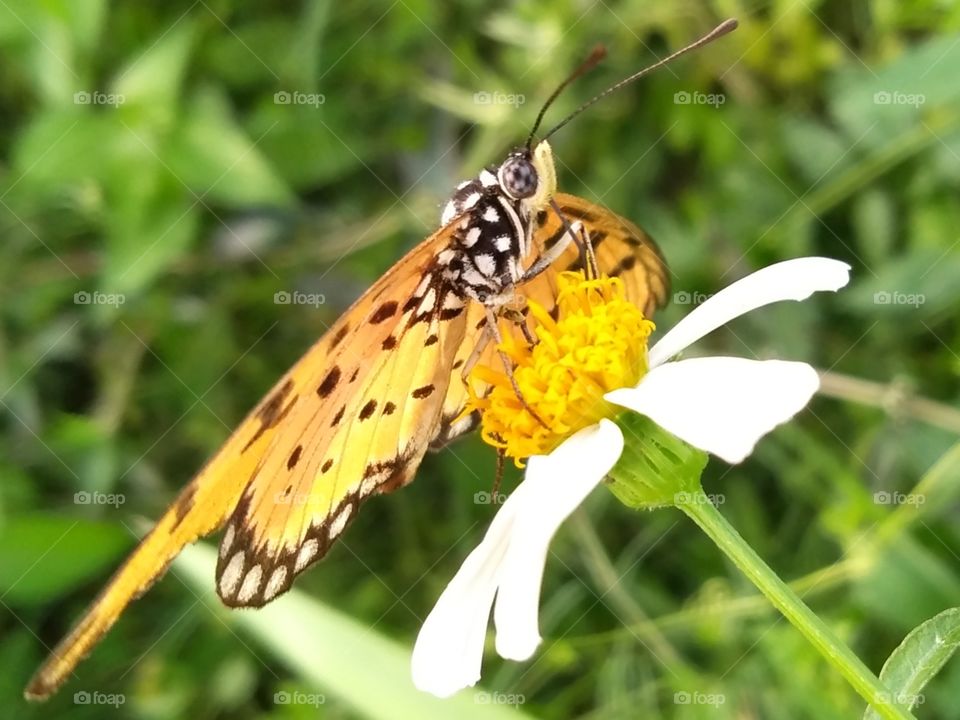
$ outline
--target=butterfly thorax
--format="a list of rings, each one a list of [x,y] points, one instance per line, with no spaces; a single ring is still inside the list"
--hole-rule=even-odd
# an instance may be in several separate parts
[[[455,223],[451,245],[438,256],[444,277],[462,298],[471,298],[491,307],[503,305],[514,298],[514,288],[523,279],[525,266],[530,254],[534,218],[545,208],[556,187],[554,164],[549,146],[544,140],[533,150],[521,147],[511,152],[502,164],[484,169],[476,178],[462,182],[444,208],[441,218],[443,226]]]
[[[457,222],[450,248],[441,255],[440,261],[447,260],[444,275],[451,285],[464,295],[488,305],[500,305],[512,297],[514,287],[522,278],[523,262],[529,252],[530,238],[530,210],[522,200],[512,198],[503,191],[498,180],[495,167],[482,170],[477,178],[461,183],[445,207],[442,216],[442,223]]]

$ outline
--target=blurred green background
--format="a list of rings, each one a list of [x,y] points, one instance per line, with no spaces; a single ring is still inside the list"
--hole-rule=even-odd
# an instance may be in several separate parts
[[[737,32],[602,102],[554,137],[561,186],[638,222],[658,240],[673,270],[674,303],[656,319],[665,328],[708,294],[764,264],[811,253],[840,258],[854,266],[848,290],[758,311],[697,345],[696,352],[807,360],[826,372],[823,392],[797,420],[773,433],[741,467],[711,461],[704,484],[733,524],[876,671],[910,628],[960,600],[960,534],[958,530],[960,318],[960,7],[947,2],[558,2],[230,2],[108,3],[102,0],[0,1],[0,676],[0,717],[229,718],[527,716],[551,718],[856,718],[864,705],[687,519],[672,509],[637,515],[598,490],[558,536],[544,584],[541,652],[521,665],[486,654],[482,690],[462,692],[458,706],[430,702],[410,688],[405,664],[421,621],[496,509],[473,499],[493,483],[494,453],[473,437],[425,460],[416,483],[395,495],[374,499],[328,557],[267,612],[227,612],[214,600],[207,555],[193,553],[137,603],[48,706],[27,706],[20,697],[26,679],[131,548],[145,518],[154,520],[266,389],[368,284],[433,228],[451,188],[522,141],[542,100],[597,41],[607,43],[609,59],[561,98],[551,118],[733,15],[742,22]],[[957,718],[960,664],[954,661],[926,689],[917,717]],[[275,293],[313,294],[308,304],[278,304]]]

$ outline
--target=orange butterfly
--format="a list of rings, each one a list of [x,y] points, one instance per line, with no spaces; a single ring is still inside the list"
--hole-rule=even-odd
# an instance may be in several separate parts
[[[523,295],[549,307],[554,305],[556,272],[581,267],[588,256],[603,274],[622,276],[629,297],[649,315],[666,302],[669,282],[663,258],[649,237],[630,222],[582,199],[557,192],[553,154],[545,138],[532,148],[532,134],[526,145],[510,153],[503,163],[460,185],[442,213],[442,227],[390,268],[326,333],[267,394],[168,509],[30,681],[25,695],[36,700],[51,695],[114,623],[128,604],[151,586],[186,545],[223,528],[216,574],[216,589],[224,604],[236,607],[260,607],[289,589],[295,577],[324,555],[370,495],[390,492],[409,483],[428,448],[438,448],[477,426],[476,414],[462,417],[467,396],[465,374],[474,363],[494,363],[498,316]],[[732,29],[728,22],[703,39],[614,86],[611,90]],[[600,58],[597,52],[549,98],[536,122],[563,87]],[[602,93],[550,131],[555,131]]]

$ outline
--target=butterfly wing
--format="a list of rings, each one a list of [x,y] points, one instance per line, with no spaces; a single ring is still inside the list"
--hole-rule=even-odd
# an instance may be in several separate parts
[[[219,592],[228,604],[259,604],[289,587],[294,575],[304,568],[302,547],[310,547],[310,562],[319,558],[364,497],[373,492],[386,492],[410,480],[440,412],[457,345],[462,342],[465,314],[434,274],[435,255],[449,244],[456,223],[451,223],[417,246],[375,283],[286,374],[285,374],[178,497],[107,584],[72,631],[58,645],[30,681],[25,694],[33,699],[50,696],[114,623],[126,606],[151,586],[186,545],[221,528],[229,520],[217,573]],[[257,593],[249,594],[255,567],[261,567]],[[282,565],[290,570],[281,583],[275,570]],[[240,552],[245,554],[241,568],[235,560]],[[283,498],[295,489],[294,503]],[[378,403],[367,417],[369,402]],[[332,457],[336,466],[323,469]]]
[[[579,197],[557,192],[554,199],[569,222],[580,221],[588,233],[602,274],[623,279],[628,299],[642,309],[647,318],[667,303],[670,287],[669,273],[665,260],[655,242],[642,230],[631,222],[600,206]],[[552,269],[524,284],[521,291],[523,295],[549,308],[555,304],[557,272],[584,269],[577,245],[571,243]],[[551,209],[540,213],[533,243],[541,252],[560,240],[564,232],[563,224],[555,212]]]
[[[364,313],[353,313],[357,328],[313,377],[304,400],[262,456],[226,528],[221,544],[217,572],[217,590],[222,600],[229,606],[261,606],[288,588],[296,576],[323,555],[356,514],[359,504],[372,494],[389,492],[409,482],[421,461],[440,415],[443,401],[453,373],[452,365],[464,337],[466,304],[446,285],[439,272],[424,269],[423,279],[399,301],[391,287]]]
[[[558,193],[553,197],[569,222],[580,221],[589,234],[601,273],[622,278],[628,299],[641,308],[648,319],[668,301],[670,282],[667,265],[657,245],[646,233],[631,222],[600,206],[573,195]],[[443,407],[441,420],[431,441],[431,449],[438,449],[477,426],[480,422],[477,412],[461,418],[466,401],[466,387],[463,382],[451,382]],[[583,263],[577,246],[572,242],[551,268],[523,284],[518,290],[524,297],[534,300],[549,311],[556,305],[558,273],[565,270],[583,270]],[[532,239],[538,255],[562,238],[565,228],[555,211],[549,209],[540,212]],[[466,336],[454,364],[454,368],[461,368],[471,360],[470,356],[479,341],[485,321],[484,309],[479,305],[467,309]],[[496,367],[499,361],[491,342],[475,360],[476,364]]]

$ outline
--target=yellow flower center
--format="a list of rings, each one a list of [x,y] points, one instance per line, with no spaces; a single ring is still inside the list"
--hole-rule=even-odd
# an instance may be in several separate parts
[[[622,280],[603,276],[589,279],[581,272],[564,272],[559,275],[556,319],[536,301],[527,301],[536,343],[532,345],[505,320],[499,348],[515,366],[509,374],[497,358],[495,367],[476,366],[470,373],[468,384],[469,399],[465,413],[478,409],[481,414],[481,435],[486,442],[502,450],[522,468],[522,458],[548,453],[576,431],[620,412],[602,397],[613,389],[636,385],[647,370],[647,341],[655,326],[626,297]]]

